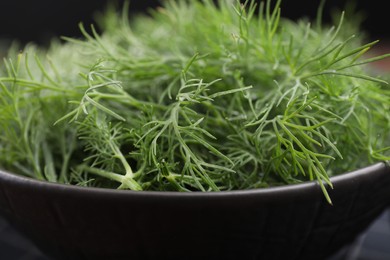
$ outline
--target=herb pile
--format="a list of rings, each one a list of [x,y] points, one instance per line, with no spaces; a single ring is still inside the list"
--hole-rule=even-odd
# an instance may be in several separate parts
[[[377,42],[361,44],[358,29],[353,36],[343,28],[344,13],[340,15],[339,23],[332,27],[321,25],[321,7],[317,23],[297,22],[281,17],[280,0],[273,4],[269,1],[256,6],[255,1],[247,1],[244,5],[234,1],[218,1],[217,6],[210,0],[198,1],[165,1],[163,7],[151,11],[150,15],[127,16],[128,6],[124,5],[122,15],[118,15],[116,8],[108,8],[100,20],[100,33],[93,27],[79,25],[84,35],[82,39],[66,38],[65,44],[55,40],[47,51],[29,44],[20,54],[11,54],[4,62],[0,78],[0,168],[42,180],[79,185],[136,190],[183,191],[214,191],[258,188],[317,180],[329,202],[326,185],[332,186],[329,177],[362,167],[376,162],[390,159],[390,90],[384,80],[370,76],[365,64],[388,56],[369,58],[364,54]]]

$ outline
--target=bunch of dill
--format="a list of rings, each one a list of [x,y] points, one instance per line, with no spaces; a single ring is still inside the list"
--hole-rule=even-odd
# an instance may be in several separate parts
[[[368,165],[377,161],[389,160],[390,132],[390,93],[385,81],[369,75],[365,64],[388,56],[366,58],[365,54],[376,42],[362,44],[359,35],[349,35],[343,28],[344,13],[340,14],[339,24],[330,28],[322,25],[320,11],[316,24],[281,18],[280,3],[247,1],[244,5],[234,1],[204,1],[165,1],[163,7],[151,11],[150,15],[140,15],[130,19],[127,15],[128,5],[123,6],[122,16],[113,8],[108,8],[101,21],[102,32],[98,33],[94,26],[89,27],[79,26],[85,36],[81,39],[66,38],[66,43],[53,42],[48,51],[29,45],[20,54],[11,54],[5,61],[0,77],[0,167],[9,171],[48,181],[90,186],[137,190],[182,191],[211,191],[249,189],[317,180],[329,201],[325,185],[333,186],[328,177]]]

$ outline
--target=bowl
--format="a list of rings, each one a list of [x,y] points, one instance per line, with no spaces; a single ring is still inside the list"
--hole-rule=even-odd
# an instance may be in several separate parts
[[[314,181],[300,184],[260,189],[217,192],[194,192],[190,193],[168,192],[141,192],[72,186],[39,181],[0,170],[0,213],[10,221],[12,225],[28,237],[51,259],[206,259],[284,259],[326,259],[344,246],[352,242],[361,233],[389,206],[390,194],[390,167],[384,163],[377,163],[367,167],[331,178],[335,189],[329,191],[334,205],[327,203],[318,184]]]

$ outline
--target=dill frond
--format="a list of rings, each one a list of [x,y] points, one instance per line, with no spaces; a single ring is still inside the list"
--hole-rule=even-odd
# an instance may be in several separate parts
[[[357,35],[348,35],[352,24],[346,24],[344,12],[340,14],[338,23],[331,27],[321,24],[321,5],[315,27],[304,21],[293,21],[283,18],[279,0],[273,3],[268,0],[257,5],[255,1],[202,1],[165,1],[162,7],[151,11],[150,15],[127,17],[128,2],[121,11],[111,7],[101,17],[99,34],[96,25],[88,26],[79,23],[84,37],[80,39],[65,38],[65,44],[55,40],[47,51],[29,44],[22,53],[9,55],[3,62],[0,79],[0,167],[43,180],[81,185],[138,190],[213,191],[257,188],[296,183],[313,180],[318,182],[327,200],[331,202],[326,190],[332,186],[330,177],[379,161],[390,160],[390,92],[384,79],[370,74],[367,63],[390,57],[390,54],[365,59],[366,53],[378,42],[363,43]]]

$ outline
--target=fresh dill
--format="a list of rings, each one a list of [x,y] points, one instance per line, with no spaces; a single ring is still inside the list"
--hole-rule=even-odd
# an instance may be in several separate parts
[[[146,15],[128,17],[128,3],[123,6],[121,16],[116,8],[108,8],[99,21],[100,34],[94,26],[79,25],[84,38],[65,38],[65,44],[55,40],[47,51],[29,44],[22,53],[14,54],[11,50],[8,58],[4,60],[0,78],[0,167],[13,172],[48,181],[89,186],[137,190],[180,191],[215,191],[259,188],[316,180],[330,203],[326,187],[332,187],[330,176],[347,172],[376,162],[390,159],[390,90],[383,79],[370,75],[365,64],[390,56],[366,58],[366,53],[376,42],[362,44],[357,30],[355,35],[349,35],[343,28],[345,18],[342,12],[337,26],[327,27],[319,21],[314,25],[303,21],[292,21],[281,16],[280,2],[262,1],[258,7],[255,1],[237,2],[204,0],[200,1],[165,1],[163,6]]]

